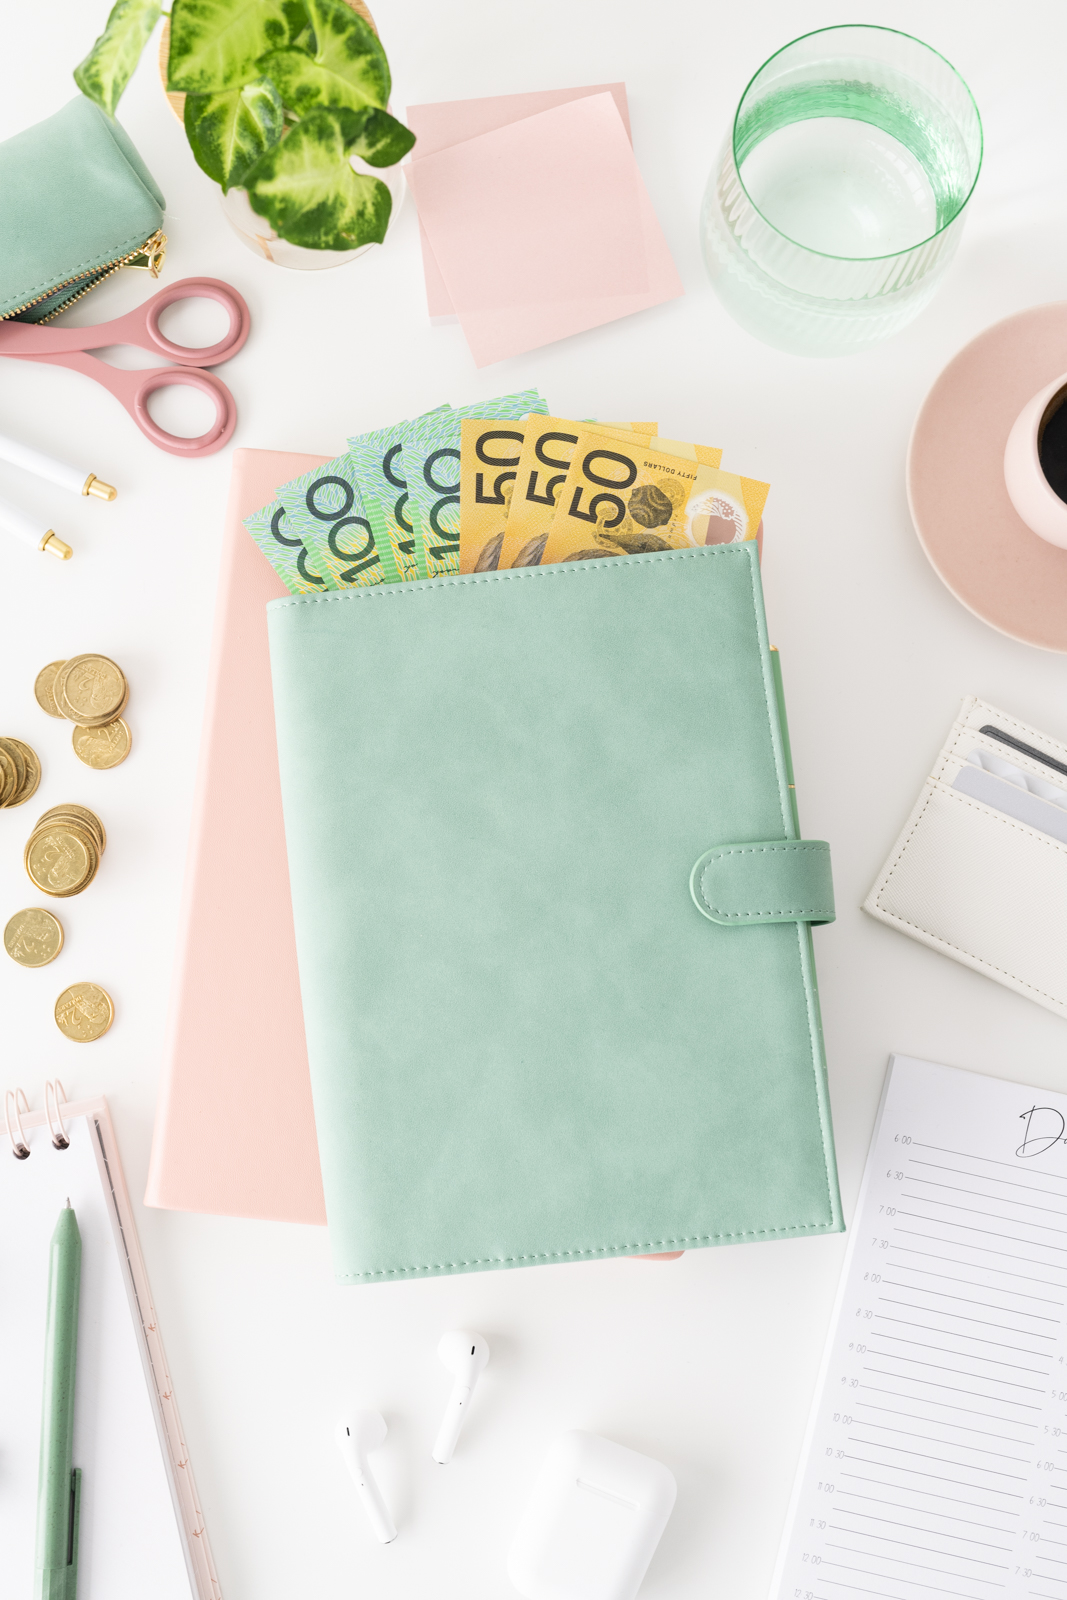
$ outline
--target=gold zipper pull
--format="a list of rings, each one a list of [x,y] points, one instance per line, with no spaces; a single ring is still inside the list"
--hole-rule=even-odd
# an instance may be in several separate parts
[[[146,242],[144,246],[123,264],[136,270],[147,270],[154,279],[158,279],[165,261],[167,235],[160,229]]]

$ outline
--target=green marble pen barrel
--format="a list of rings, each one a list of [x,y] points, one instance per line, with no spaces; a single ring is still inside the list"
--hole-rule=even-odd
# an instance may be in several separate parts
[[[35,1574],[35,1600],[74,1600],[77,1576],[77,1539],[81,1473],[72,1469],[73,1430],[81,1256],[81,1239],[74,1211],[68,1204],[61,1212],[50,1245],[49,1280],[45,1346]]]

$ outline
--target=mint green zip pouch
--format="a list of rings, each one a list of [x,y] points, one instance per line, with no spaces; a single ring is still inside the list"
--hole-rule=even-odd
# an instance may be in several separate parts
[[[438,579],[279,600],[268,607],[279,753],[303,1004],[332,1251],[340,1280],[365,1282],[811,1235],[842,1229],[810,928],[834,917],[827,845],[797,838],[754,543]]]
[[[157,278],[167,242],[162,232],[165,199],[124,129],[85,96],[78,96],[49,118],[0,144],[0,317],[36,323],[49,320],[122,266],[144,267]]]

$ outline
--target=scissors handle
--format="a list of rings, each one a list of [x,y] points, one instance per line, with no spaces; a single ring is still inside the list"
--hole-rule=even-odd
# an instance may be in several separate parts
[[[243,347],[250,329],[250,314],[246,302],[238,292],[222,281],[211,278],[186,278],[159,292],[140,307],[110,325],[121,337],[133,343],[142,343],[142,339],[130,335],[144,333],[161,353],[180,365],[210,367],[229,359]],[[172,304],[191,298],[207,298],[215,301],[227,311],[230,320],[227,334],[213,345],[197,349],[177,344],[166,338],[159,327],[160,313]]]
[[[211,454],[224,447],[232,435],[236,424],[236,407],[231,393],[222,381],[209,372],[193,368],[160,368],[139,374],[140,382],[136,385],[131,410],[135,421],[150,441],[171,454],[187,457],[198,457]],[[147,400],[150,394],[161,388],[184,385],[198,389],[213,401],[216,413],[215,421],[203,435],[191,438],[171,434],[156,423],[147,410]]]
[[[141,306],[117,319],[90,327],[56,327],[0,321],[0,355],[38,359],[92,350],[114,345],[129,344],[160,353],[178,365],[200,367],[217,365],[239,351],[247,339],[251,320],[248,307],[242,296],[225,282],[211,278],[186,278],[157,293]],[[193,298],[208,298],[223,306],[230,318],[227,334],[214,345],[197,349],[172,342],[159,329],[160,314],[171,304]]]
[[[36,354],[31,360],[79,371],[92,378],[117,398],[149,440],[158,447],[174,455],[191,458],[209,455],[222,448],[232,436],[236,423],[236,407],[231,393],[219,378],[204,370],[178,367],[133,370],[113,368],[87,353]],[[170,386],[192,387],[207,395],[215,406],[215,420],[204,434],[194,437],[175,435],[162,428],[150,415],[146,404],[152,393]]]

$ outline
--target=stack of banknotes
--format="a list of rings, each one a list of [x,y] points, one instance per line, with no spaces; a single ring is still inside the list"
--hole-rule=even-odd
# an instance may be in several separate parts
[[[578,421],[551,415],[537,390],[530,389],[458,409],[446,405],[409,421],[350,438],[345,454],[277,489],[275,501],[246,519],[245,527],[293,594],[738,541],[758,536],[769,485],[721,470],[721,449],[659,436],[657,423]]]

